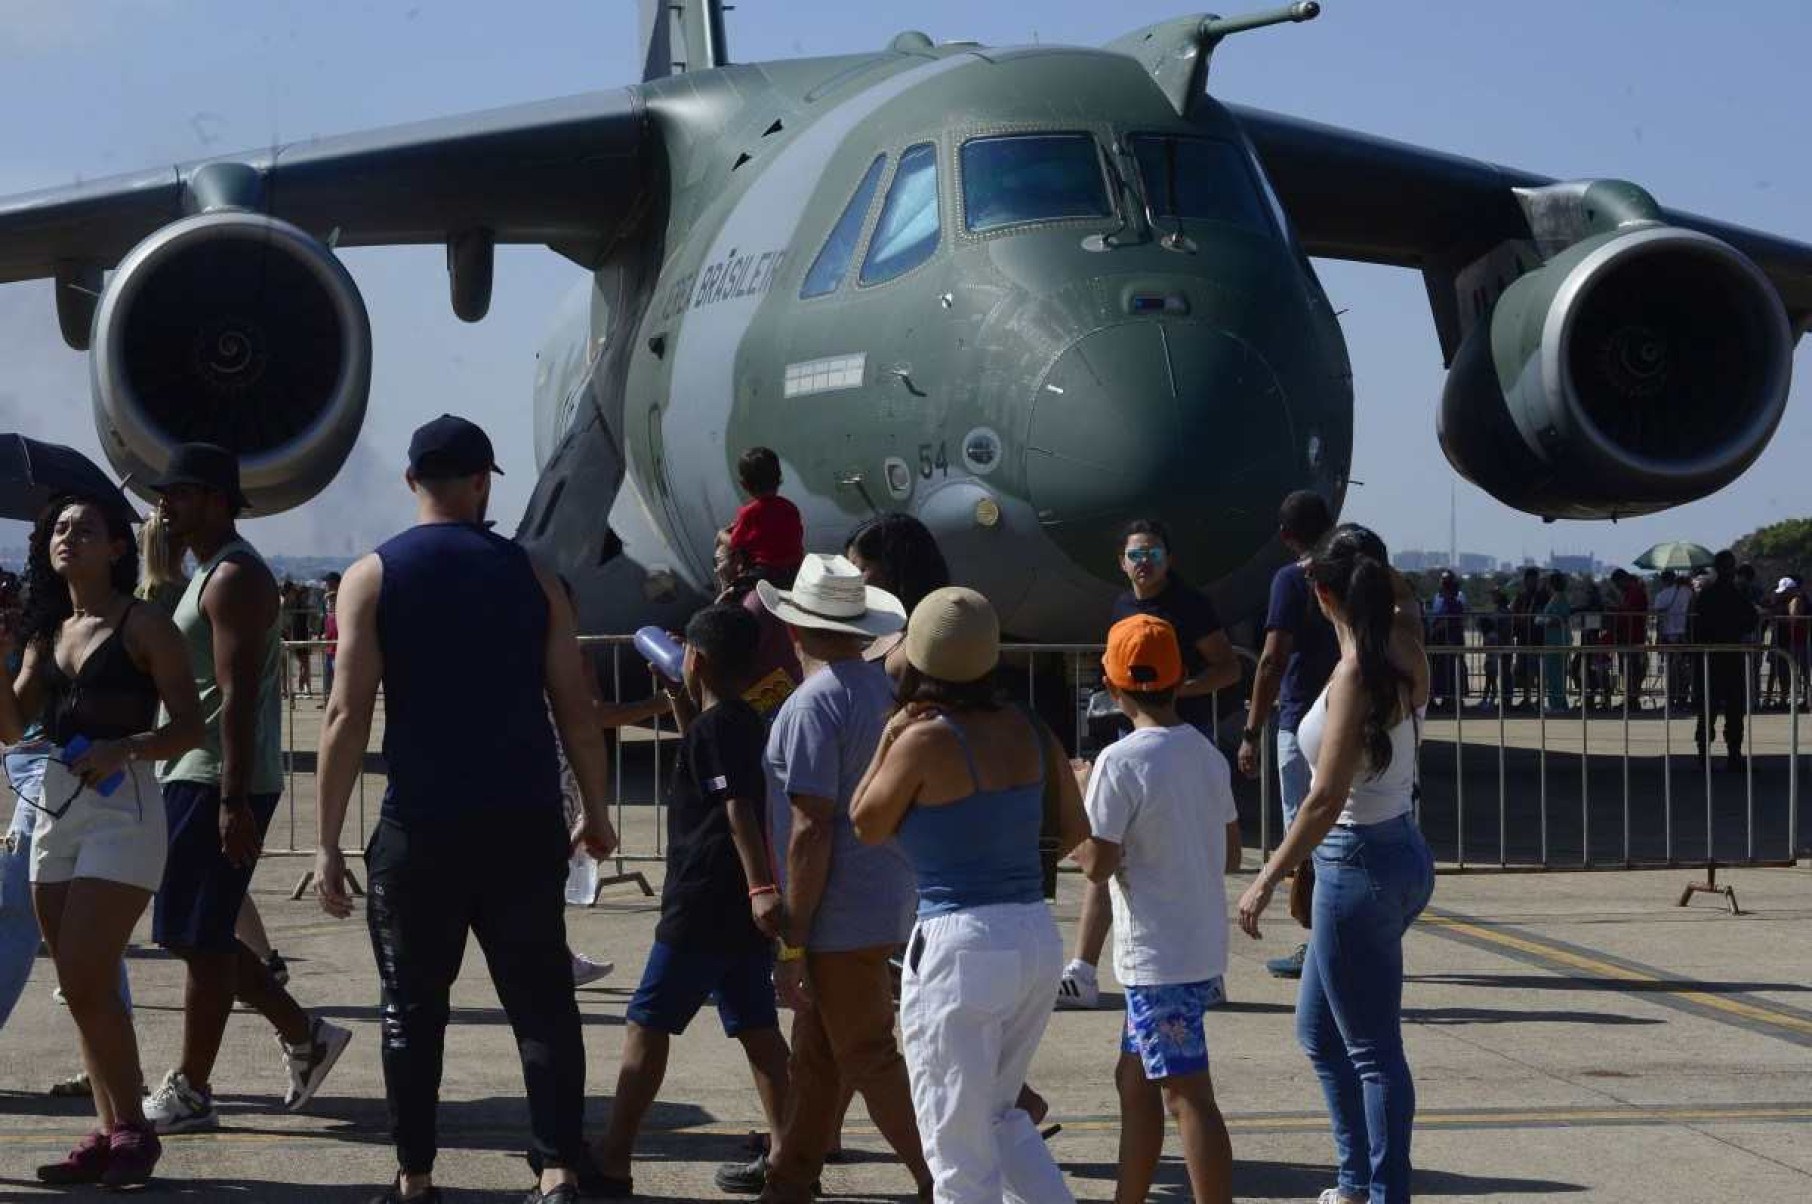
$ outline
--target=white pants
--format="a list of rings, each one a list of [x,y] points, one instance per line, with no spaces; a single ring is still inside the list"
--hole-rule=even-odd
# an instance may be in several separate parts
[[[1016,1100],[1054,1006],[1056,985],[1063,966],[1063,946],[1046,904],[992,905],[921,920],[912,936],[902,980],[901,1024],[917,1121],[938,1204],[1065,1204],[1074,1199],[1044,1141]]]

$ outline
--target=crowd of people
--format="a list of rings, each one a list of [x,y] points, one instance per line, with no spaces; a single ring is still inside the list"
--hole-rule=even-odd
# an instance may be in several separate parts
[[[1597,709],[1665,709],[1688,715],[1729,702],[1715,678],[1732,673],[1749,684],[1744,706],[1750,711],[1812,705],[1806,693],[1812,674],[1812,598],[1800,576],[1784,575],[1766,589],[1753,568],[1725,550],[1704,569],[1691,575],[1667,569],[1648,581],[1619,567],[1603,581],[1528,568],[1514,594],[1492,584],[1482,606],[1469,602],[1461,581],[1450,571],[1441,573],[1423,611],[1434,674],[1433,706],[1439,711],[1462,706],[1567,715],[1581,706]],[[1708,671],[1705,653],[1669,653],[1669,646],[1748,646],[1752,651],[1741,657],[1711,657]]]
[[[1287,833],[1230,910],[1225,879],[1242,858],[1233,772],[1213,738],[1240,671],[1215,607],[1183,579],[1162,524],[1134,522],[1117,545],[1127,584],[1106,630],[1102,674],[1120,729],[1093,763],[1072,759],[1057,734],[1000,689],[1001,630],[988,600],[951,579],[931,532],[905,514],[875,517],[837,549],[809,550],[773,451],[751,448],[737,467],[749,500],[718,539],[719,597],[686,625],[683,661],[650,703],[600,702],[564,582],[486,524],[495,461],[483,430],[446,415],[414,433],[406,476],[420,520],[332,581],[319,634],[331,642],[318,766],[317,899],[331,916],[353,914],[341,837],[382,691],[388,788],[366,851],[367,921],[382,998],[380,1056],[398,1167],[379,1204],[438,1200],[436,1120],[451,989],[474,935],[518,1044],[530,1117],[531,1203],[632,1197],[640,1126],[661,1093],[673,1046],[708,1002],[743,1049],[767,1132],[752,1161],[720,1167],[717,1186],[779,1204],[812,1200],[856,1093],[923,1199],[949,1204],[1073,1199],[1042,1127],[1050,1106],[1027,1078],[1054,1007],[1098,1004],[1097,967],[1110,937],[1126,1010],[1114,1073],[1122,1115],[1116,1200],[1144,1200],[1174,1116],[1194,1200],[1230,1201],[1233,1148],[1214,1093],[1207,1016],[1224,998],[1231,924],[1256,939],[1278,889],[1309,939],[1270,970],[1301,980],[1295,1033],[1326,1093],[1337,1163],[1322,1204],[1407,1201],[1415,1092],[1401,1037],[1402,937],[1433,892],[1432,858],[1413,817],[1419,719],[1434,690],[1420,605],[1372,531],[1342,525],[1313,493],[1284,499],[1278,534],[1296,558],[1276,574],[1237,772],[1257,774],[1273,705]],[[59,497],[35,527],[0,724],[20,813],[9,836],[0,1009],[8,1012],[41,929],[77,1029],[97,1126],[63,1160],[38,1169],[45,1183],[132,1186],[152,1176],[161,1134],[216,1125],[213,1070],[235,998],[258,1012],[281,1048],[290,1108],[306,1108],[353,1038],[291,998],[246,894],[276,802],[284,638],[299,609],[234,525],[244,504],[232,455],[196,444],[173,457],[141,555],[126,511],[104,498]],[[610,856],[605,729],[670,710],[684,732],[671,783],[660,923],[631,1001],[608,1125],[594,1144],[581,1130],[587,1066],[564,914],[571,851]],[[186,964],[184,1031],[170,1071],[146,1092],[121,956],[148,905],[154,939]],[[1068,965],[1050,904],[1065,859],[1086,877],[1082,921]],[[20,935],[17,866],[30,881],[35,927]],[[1427,608],[1436,625],[1464,611]]]

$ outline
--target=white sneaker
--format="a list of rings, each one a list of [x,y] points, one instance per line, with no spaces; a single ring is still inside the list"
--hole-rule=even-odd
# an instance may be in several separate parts
[[[289,1084],[284,1100],[287,1110],[294,1112],[304,1108],[315,1094],[352,1038],[352,1032],[315,1017],[312,1021],[309,1041],[292,1047],[277,1036],[277,1043],[283,1052],[289,1077]]]
[[[575,987],[587,985],[610,976],[615,970],[614,961],[594,962],[582,955],[574,954],[572,958],[572,974]]]
[[[219,1118],[212,1105],[211,1093],[195,1090],[180,1069],[168,1072],[157,1089],[148,1096],[143,1109],[146,1120],[160,1134],[187,1132],[219,1128]]]
[[[1059,1010],[1092,1010],[1099,1007],[1099,992],[1097,969],[1079,960],[1071,960],[1065,968],[1058,984],[1056,1006]]]
[[[1368,1204],[1370,1194],[1351,1195],[1336,1187],[1324,1190],[1317,1198],[1316,1204]]]

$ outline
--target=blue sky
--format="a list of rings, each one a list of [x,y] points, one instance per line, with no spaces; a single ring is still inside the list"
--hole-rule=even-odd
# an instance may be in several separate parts
[[[1245,35],[1221,47],[1211,83],[1222,97],[1561,176],[1622,176],[1646,185],[1662,202],[1812,241],[1812,158],[1804,154],[1803,48],[1812,44],[1812,5],[1781,0],[1742,0],[1718,10],[1673,0],[1540,0],[1327,0],[1320,21]],[[0,7],[0,194],[244,148],[630,83],[638,60],[634,0],[521,0],[508,6],[466,0],[6,0]],[[497,517],[513,526],[533,478],[528,410],[534,353],[555,306],[578,270],[544,250],[500,252],[492,316],[470,328],[451,316],[441,250],[430,248],[348,252],[347,259],[372,312],[376,346],[372,411],[350,470],[316,504],[251,528],[275,551],[358,551],[409,519],[399,468],[411,427],[445,409],[467,414],[491,427],[508,470]],[[1394,547],[1446,546],[1451,473],[1436,444],[1434,414],[1444,376],[1419,276],[1389,269],[1325,263],[1318,266],[1344,322],[1356,372],[1357,433],[1349,516],[1376,525]],[[751,60],[876,49],[907,27],[946,41],[1099,43],[1188,8],[1149,0],[992,5],[952,0],[743,0],[728,18],[732,55]],[[1716,544],[1778,517],[1812,512],[1804,471],[1812,443],[1812,387],[1802,382],[1770,450],[1742,480],[1711,500],[1627,524],[1540,524],[1459,481],[1455,492],[1462,546],[1507,557],[1584,548],[1623,562],[1657,539],[1681,536]],[[84,358],[61,346],[47,285],[0,286],[0,425],[95,449]],[[0,543],[19,543],[16,530],[0,523]]]

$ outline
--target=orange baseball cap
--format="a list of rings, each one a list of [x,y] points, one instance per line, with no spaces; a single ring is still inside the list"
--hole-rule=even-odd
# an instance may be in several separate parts
[[[1184,680],[1184,672],[1179,644],[1175,629],[1170,623],[1151,615],[1137,614],[1116,623],[1109,632],[1103,664],[1107,680],[1117,689],[1140,692],[1156,692],[1174,688]]]

